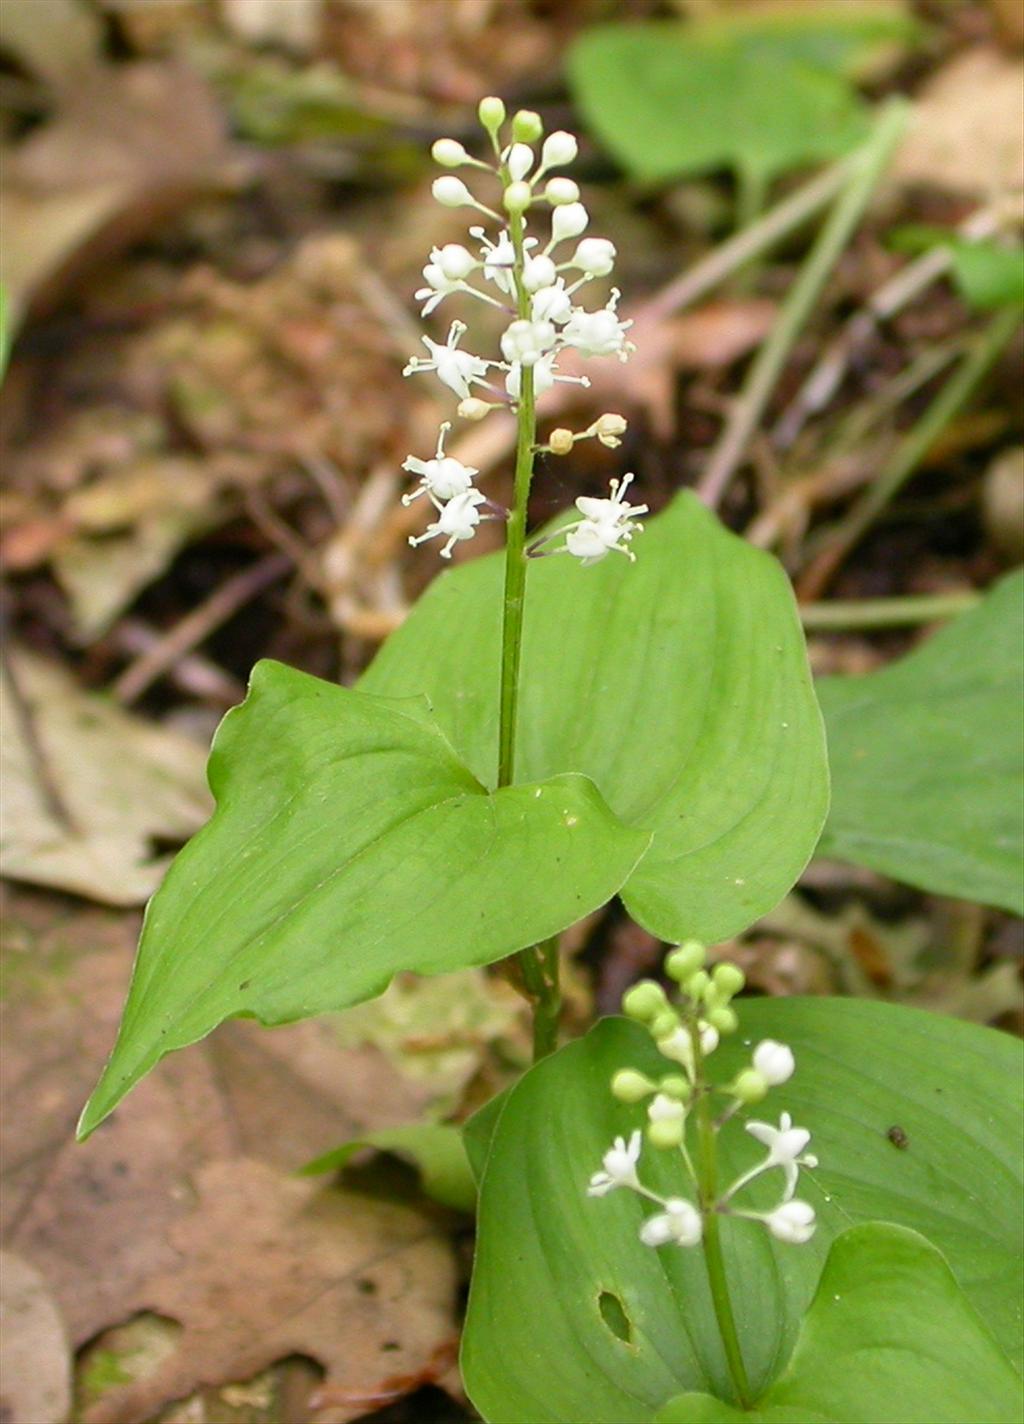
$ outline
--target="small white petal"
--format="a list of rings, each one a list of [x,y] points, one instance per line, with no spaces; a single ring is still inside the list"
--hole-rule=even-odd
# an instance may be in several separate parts
[[[810,1240],[814,1233],[816,1226],[814,1209],[808,1203],[798,1200],[790,1200],[782,1204],[772,1212],[765,1215],[763,1219],[769,1230],[776,1239],[791,1244],[803,1244]]]

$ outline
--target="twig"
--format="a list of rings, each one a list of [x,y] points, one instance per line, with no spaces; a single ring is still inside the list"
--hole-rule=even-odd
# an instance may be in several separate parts
[[[909,627],[953,617],[977,605],[983,596],[974,589],[941,594],[844,601],[840,600],[800,605],[800,617],[805,630],[814,632],[864,630]]]
[[[189,653],[178,659],[168,671],[169,677],[181,690],[195,697],[224,706],[229,706],[243,699],[245,691],[243,684],[206,657],[197,653]],[[147,623],[135,618],[124,618],[112,631],[112,636],[119,650],[132,657],[147,654],[160,643],[162,635]]]
[[[201,643],[243,606],[291,569],[293,561],[284,554],[274,552],[230,578],[211,595],[156,642],[153,647],[126,668],[112,685],[112,693],[118,701],[128,705],[135,701],[182,657]]]
[[[852,173],[851,160],[847,159],[828,168],[766,213],[763,217],[722,244],[631,313],[637,318],[657,323],[680,311],[711,291],[752,259],[762,254],[812,217],[832,200],[848,182]]]
[[[827,544],[805,570],[797,585],[800,599],[818,598],[849,552],[859,541],[875,519],[914,472],[944,429],[966,403],[1017,329],[1021,317],[1015,307],[998,312],[972,343],[961,362],[924,413],[902,439],[872,485],[827,536]]]
[[[776,448],[786,449],[794,442],[807,420],[827,406],[844,378],[854,354],[866,345],[880,325],[913,301],[953,265],[953,250],[945,245],[932,248],[901,269],[875,291],[861,310],[853,314],[830,343],[777,423],[772,437]],[[972,214],[956,228],[957,235],[968,240],[979,240],[999,230],[1000,208],[988,207]]]
[[[811,314],[828,277],[851,236],[906,125],[909,109],[903,100],[893,99],[882,109],[871,137],[857,155],[846,183],[786,299],[773,330],[753,362],[731,416],[712,452],[697,492],[711,508],[718,504],[743,457],[797,338]]]

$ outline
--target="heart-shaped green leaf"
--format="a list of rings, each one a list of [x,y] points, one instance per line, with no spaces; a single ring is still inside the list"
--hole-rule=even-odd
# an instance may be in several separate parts
[[[337,687],[272,662],[257,665],[246,702],[227,716],[214,741],[208,776],[219,807],[211,821],[179,855],[149,907],[117,1046],[80,1124],[85,1135],[164,1054],[198,1040],[229,1016],[250,1015],[273,1025],[336,1009],[380,993],[400,969],[432,974],[496,960],[557,932],[606,901],[620,887],[649,843],[649,834],[619,824],[586,777],[569,775],[488,794],[467,770],[415,700],[399,703]]]
[[[749,1413],[704,1394],[687,1394],[671,1402],[656,1415],[657,1424],[777,1424],[802,1421],[814,1424],[959,1424],[984,1418],[986,1424],[1018,1424],[1024,1412],[1021,1380],[965,1298],[941,1253],[923,1237],[902,1227],[873,1223],[851,1228],[834,1240],[813,1302],[803,1322],[789,1365]]]
[[[614,24],[589,28],[574,43],[568,54],[568,75],[576,102],[592,130],[631,176],[654,183],[724,167],[741,168],[767,179],[799,165],[844,152],[864,137],[864,106],[846,76],[882,45],[907,40],[915,27],[891,8],[851,13],[849,6],[815,7],[785,16],[742,16],[700,24]]]
[[[506,1096],[497,1115],[489,1115],[490,1147],[477,1140],[473,1159],[486,1161],[480,1188],[477,1257],[464,1339],[463,1370],[471,1398],[491,1424],[513,1424],[527,1417],[538,1424],[645,1424],[665,1401],[688,1389],[730,1398],[730,1382],[714,1321],[701,1251],[645,1248],[636,1235],[651,1207],[626,1190],[589,1200],[585,1185],[615,1135],[627,1134],[644,1120],[644,1108],[620,1105],[607,1089],[613,1071],[630,1064],[655,1075],[666,1069],[645,1032],[614,1018],[533,1068]],[[813,1296],[831,1240],[852,1225],[876,1219],[920,1230],[944,1253],[960,1286],[1014,1363],[1019,1363],[1022,1223],[1021,1044],[1007,1035],[907,1008],[855,1000],[793,999],[741,1002],[741,1035],[722,1044],[713,1060],[715,1076],[725,1078],[750,1059],[746,1043],[770,1037],[793,1045],[798,1072],[756,1112],[764,1120],[786,1110],[811,1132],[821,1167],[801,1180],[800,1194],[817,1209],[819,1225],[813,1241],[799,1248],[779,1244],[758,1224],[733,1218],[723,1223],[724,1246],[746,1364],[755,1394],[764,1391],[791,1355],[801,1318]],[[685,1193],[677,1157],[647,1149],[641,1160],[640,1179],[664,1195]],[[760,1149],[735,1121],[720,1137],[725,1181],[760,1159]],[[775,1205],[778,1185],[760,1181],[746,1191],[744,1200],[755,1207]]]
[[[827,768],[819,714],[807,671],[804,644],[788,582],[777,562],[727,532],[692,495],[682,494],[636,538],[637,564],[611,558],[588,570],[558,556],[531,562],[528,577],[517,757],[518,779],[534,781],[574,769],[592,778],[620,819],[655,832],[654,844],[622,892],[634,918],[660,937],[721,939],[745,927],[779,901],[801,872],[815,844],[827,806]],[[381,651],[361,683],[367,691],[392,696],[427,695],[436,720],[469,766],[486,783],[494,782],[500,647],[502,560],[493,555],[441,576]]]
[[[833,785],[832,809],[818,852],[859,863],[926,890],[971,899],[1024,913],[1024,710],[1019,696],[1024,669],[1024,572],[1007,575],[980,604],[938,632],[908,656],[868,676],[823,678],[817,686],[826,720]]]

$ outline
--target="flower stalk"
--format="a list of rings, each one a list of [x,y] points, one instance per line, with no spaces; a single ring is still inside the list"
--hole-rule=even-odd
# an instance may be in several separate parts
[[[566,455],[576,440],[594,436],[608,448],[616,448],[626,423],[620,415],[606,411],[583,432],[558,429],[548,445],[537,445],[537,400],[559,380],[589,385],[588,378],[560,374],[557,363],[561,351],[571,349],[580,357],[626,359],[632,348],[625,336],[631,323],[617,316],[618,290],[613,287],[604,307],[589,310],[576,301],[580,288],[613,272],[615,246],[605,238],[583,237],[590,219],[574,180],[549,174],[574,162],[578,141],[563,130],[544,137],[540,116],[525,109],[512,116],[508,132],[503,101],[488,96],[477,111],[495,161],[483,162],[454,139],[438,139],[432,156],[443,169],[468,169],[498,182],[499,201],[482,201],[463,179],[449,172],[434,180],[432,194],[443,207],[469,208],[498,224],[496,234],[477,224],[468,229],[480,255],[459,242],[433,248],[423,274],[425,285],[416,292],[426,318],[448,298],[473,299],[512,318],[500,339],[500,359],[479,357],[461,344],[469,326],[461,320],[452,321],[444,344],[424,334],[427,356],[412,356],[404,371],[408,375],[430,372],[458,399],[457,416],[476,422],[503,405],[516,413],[517,437],[512,506],[507,511],[486,498],[473,484],[480,471],[443,452],[449,422],[443,423],[433,458],[407,457],[403,467],[420,481],[402,500],[408,506],[423,495],[436,514],[422,534],[409,537],[413,546],[441,538],[440,557],[450,559],[457,543],[473,538],[482,520],[502,518],[506,523],[496,787],[514,784],[528,558],[569,553],[586,568],[615,551],[634,561],[630,545],[646,505],[630,505],[622,498],[632,475],[612,481],[610,498],[581,497],[576,501],[579,518],[528,545],[528,504],[537,450]],[[506,965],[508,974],[532,1005],[535,1061],[556,1048],[560,1003],[557,937],[518,952]],[[535,213],[547,209],[547,241],[533,230]],[[494,377],[504,373],[504,389]]]
[[[618,1069],[611,1078],[611,1094],[623,1103],[637,1104],[650,1097],[645,1130],[617,1137],[586,1189],[591,1197],[626,1188],[663,1209],[641,1221],[638,1239],[649,1248],[702,1246],[714,1314],[736,1399],[741,1408],[752,1408],[753,1396],[741,1348],[722,1245],[723,1223],[731,1217],[757,1221],[778,1241],[797,1246],[810,1240],[816,1227],[814,1208],[794,1196],[801,1168],[816,1168],[818,1159],[805,1151],[811,1135],[783,1111],[777,1128],[765,1122],[746,1122],[746,1131],[767,1149],[767,1156],[722,1190],[718,1167],[718,1135],[741,1110],[761,1101],[772,1088],[785,1084],[795,1071],[795,1056],[786,1044],[764,1039],[753,1050],[751,1063],[727,1081],[712,1081],[706,1068],[722,1037],[737,1032],[740,1019],[731,1002],[745,984],[741,969],[725,961],[707,972],[705,946],[691,940],[669,952],[664,965],[666,975],[680,986],[679,1002],[673,1003],[660,983],[648,979],[633,986],[623,997],[623,1012],[647,1029],[658,1053],[682,1070],[658,1078],[629,1066]],[[679,1194],[664,1196],[645,1186],[638,1174],[643,1137],[655,1152],[671,1152],[682,1169]],[[735,1206],[733,1199],[761,1176],[779,1171],[783,1179],[781,1201],[770,1211]],[[727,1098],[726,1110],[715,1113],[712,1100],[716,1093]],[[687,1146],[687,1127],[693,1127],[694,1153]]]

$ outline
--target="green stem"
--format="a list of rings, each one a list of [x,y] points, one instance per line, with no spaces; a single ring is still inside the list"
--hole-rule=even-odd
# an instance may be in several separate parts
[[[883,108],[871,136],[857,156],[857,162],[785,300],[775,326],[753,362],[730,417],[712,451],[698,491],[702,499],[711,507],[716,507],[744,456],[796,341],[817,304],[826,281],[847,244],[905,128],[910,107],[901,99],[893,99]]]
[[[807,631],[863,630],[908,627],[953,617],[977,605],[982,596],[973,589],[942,594],[842,601],[838,600],[802,605],[799,610],[802,624]]]
[[[533,475],[536,423],[533,368],[520,367],[521,390],[517,406],[517,438],[513,501],[507,524],[499,708],[498,788],[514,783],[516,738],[527,567],[525,548],[529,494]],[[522,981],[533,1008],[533,1057],[535,1062],[556,1049],[560,1006],[558,936],[521,951],[515,957]],[[522,281],[524,257],[524,221],[521,213],[510,215],[509,230],[515,254],[514,271],[518,317],[529,318],[531,301]]]
[[[739,1406],[744,1409],[752,1408],[753,1399],[740,1345],[729,1289],[720,1235],[720,1217],[716,1209],[718,1196],[717,1181],[716,1133],[704,1077],[698,1025],[695,1016],[690,1025],[695,1071],[696,1116],[698,1136],[697,1169],[699,1201],[703,1220],[702,1246],[716,1321]]]

